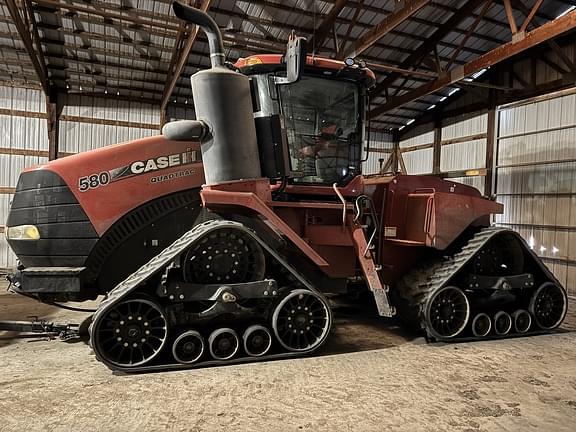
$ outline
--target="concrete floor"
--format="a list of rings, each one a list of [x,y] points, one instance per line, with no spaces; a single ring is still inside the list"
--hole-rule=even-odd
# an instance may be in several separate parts
[[[562,327],[563,331],[551,335],[461,344],[428,344],[384,321],[342,310],[337,312],[337,325],[323,354],[317,357],[206,369],[132,376],[114,374],[95,360],[87,345],[31,338],[16,338],[11,334],[0,332],[0,431],[94,431],[98,430],[127,431],[165,430],[288,431],[402,430],[409,431],[575,431],[576,425],[576,315],[572,313]],[[23,319],[32,314],[52,320],[78,322],[81,315],[39,304],[19,296],[4,294],[4,286],[0,285],[0,319]]]

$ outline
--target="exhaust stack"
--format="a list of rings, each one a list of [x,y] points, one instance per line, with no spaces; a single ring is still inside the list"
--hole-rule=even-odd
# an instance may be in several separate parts
[[[206,183],[213,184],[237,180],[261,178],[261,171],[249,78],[226,67],[221,33],[217,25],[209,15],[197,9],[174,2],[173,9],[177,17],[189,23],[199,25],[207,35],[210,49],[211,69],[200,71],[190,77],[197,120],[205,125],[206,132],[201,138],[201,147]]]

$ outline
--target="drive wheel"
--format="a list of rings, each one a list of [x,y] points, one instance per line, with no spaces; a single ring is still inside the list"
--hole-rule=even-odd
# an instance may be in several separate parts
[[[93,338],[92,342],[94,350],[102,356],[105,361],[120,367],[136,367],[145,365],[158,356],[166,344],[168,332],[168,324],[166,318],[159,305],[151,300],[138,298],[122,301],[110,308],[101,319],[99,319],[93,333]]]
[[[538,288],[530,300],[529,311],[533,316],[536,323],[540,328],[548,330],[557,327],[563,321],[567,311],[567,296],[565,290],[551,282],[546,282]]]
[[[202,284],[221,283],[237,283],[255,281],[263,278],[265,270],[265,259],[263,250],[256,240],[246,233],[237,229],[226,228],[217,230],[206,235],[190,248],[185,255],[183,263],[183,277],[186,282]]]
[[[431,336],[438,339],[445,339],[454,337],[461,333],[467,325],[470,315],[470,304],[465,294],[460,288],[452,286],[448,286],[440,289],[428,300],[426,310],[426,321],[428,330]]]
[[[274,309],[272,320],[272,327],[276,337],[281,345],[290,352],[309,352],[319,347],[325,340],[330,330],[332,321],[330,308],[326,301],[319,295],[307,289],[296,289],[287,294]]]

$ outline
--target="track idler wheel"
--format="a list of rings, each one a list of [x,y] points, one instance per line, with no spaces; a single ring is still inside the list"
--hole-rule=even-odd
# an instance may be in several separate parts
[[[325,340],[330,330],[332,322],[330,307],[324,298],[318,294],[306,289],[295,289],[286,295],[275,308],[272,319],[272,328],[277,339],[286,350],[293,352],[310,352],[319,347]]]
[[[529,310],[538,326],[543,329],[547,330],[555,328],[564,320],[567,310],[567,296],[565,290],[559,286],[551,282],[546,282],[539,287],[533,295],[530,301]]]
[[[479,337],[484,337],[489,334],[492,327],[492,322],[489,316],[485,313],[478,313],[474,318],[472,322],[472,332],[474,336]]]
[[[514,328],[516,332],[522,334],[528,332],[530,328],[532,323],[532,319],[531,314],[524,310],[518,310],[512,313],[512,318],[514,322]]]
[[[217,360],[230,360],[238,352],[239,346],[239,340],[235,331],[229,328],[219,328],[211,333],[208,340],[209,350],[212,357]]]
[[[136,298],[122,301],[111,307],[97,323],[92,335],[92,344],[94,349],[103,357],[105,361],[119,367],[135,367],[142,366],[150,362],[159,355],[166,343],[168,335],[168,325],[167,320],[160,306],[152,300],[141,298]]]
[[[249,356],[258,357],[266,354],[270,350],[272,343],[272,336],[270,332],[266,327],[259,325],[253,325],[244,332],[243,338],[244,350]]]
[[[264,276],[265,268],[265,256],[262,248],[254,238],[242,231],[230,228],[216,230],[204,236],[189,249],[184,258],[183,267],[183,277],[186,282],[202,284],[225,283],[237,283],[261,280]]]
[[[198,361],[202,356],[205,350],[204,340],[199,332],[193,330],[189,330],[181,334],[173,343],[172,352],[175,359],[182,364],[192,364]]]
[[[470,315],[470,304],[465,294],[460,288],[452,286],[446,286],[435,292],[428,301],[426,308],[426,318],[427,326],[430,336],[439,339],[445,339],[455,337],[461,333],[467,325]]]
[[[494,328],[497,335],[505,335],[509,333],[512,327],[512,319],[508,312],[500,311],[495,314],[494,321]]]

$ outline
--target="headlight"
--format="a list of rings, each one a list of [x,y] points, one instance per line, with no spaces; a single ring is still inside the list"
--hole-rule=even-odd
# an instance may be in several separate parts
[[[20,226],[8,227],[6,235],[8,240],[36,240],[40,239],[39,231],[36,226],[32,225],[22,225]]]

